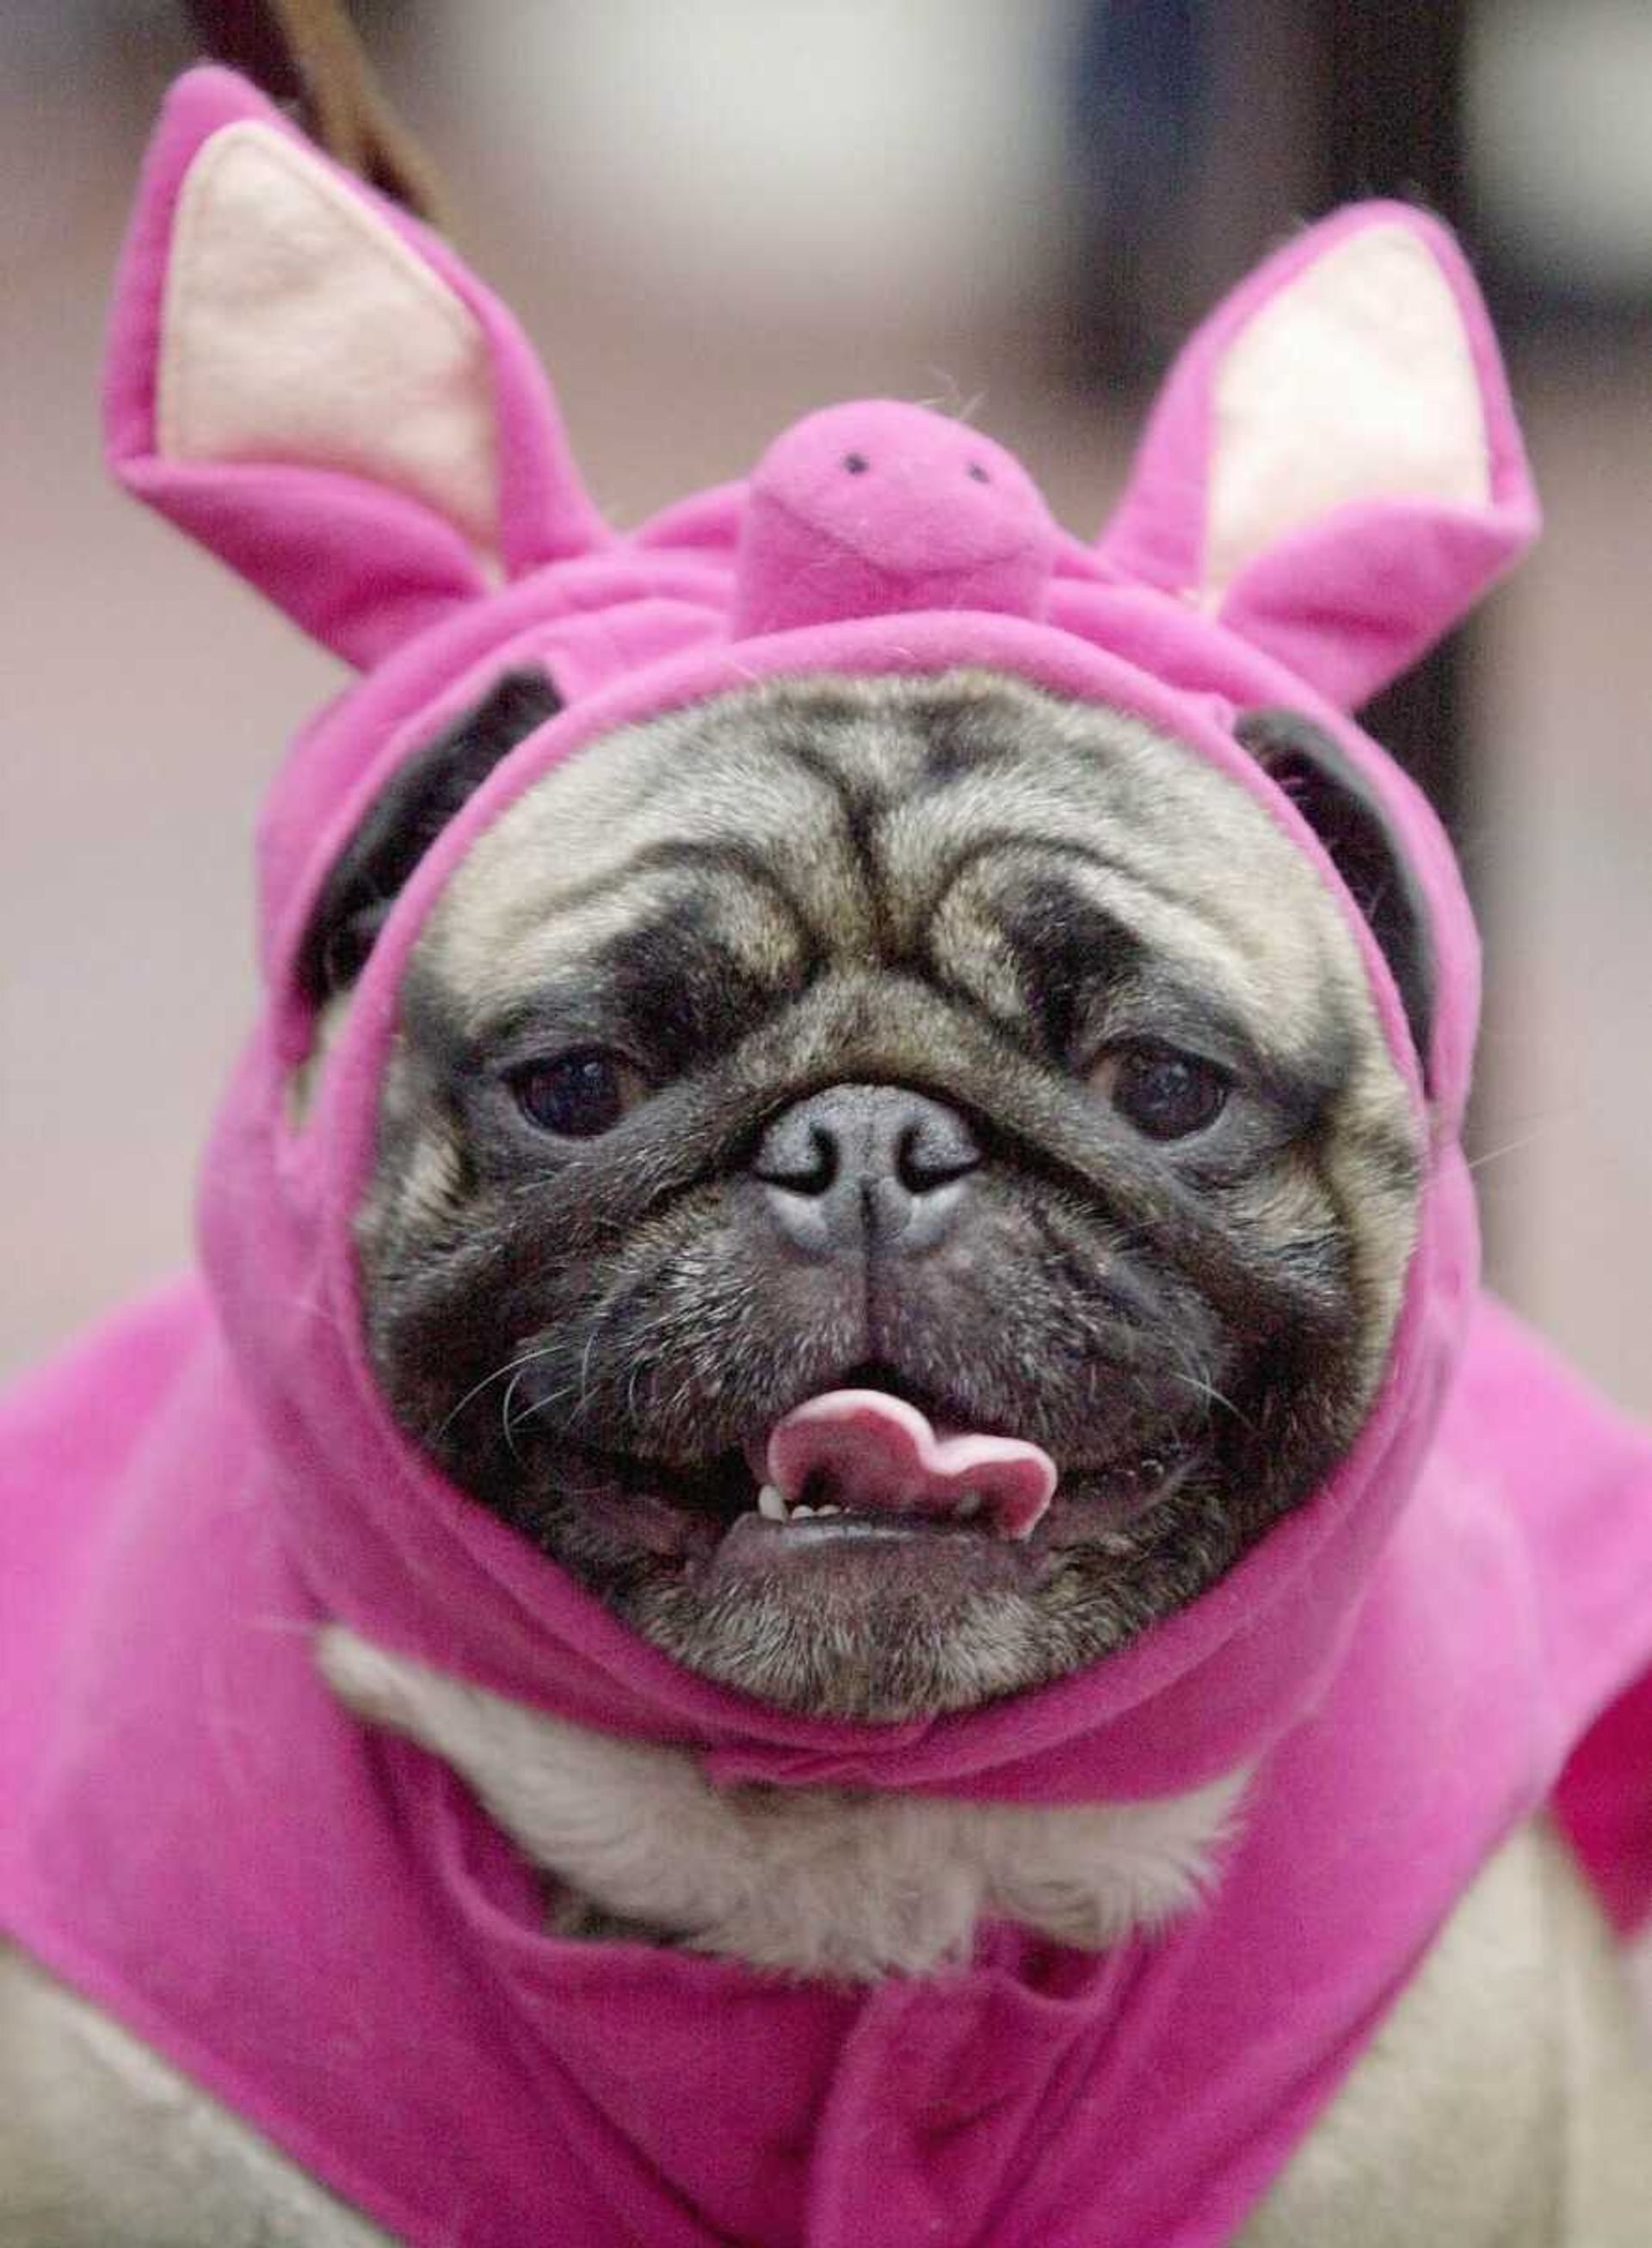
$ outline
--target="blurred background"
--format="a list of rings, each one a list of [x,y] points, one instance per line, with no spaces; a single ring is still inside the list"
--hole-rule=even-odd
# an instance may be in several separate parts
[[[742,472],[782,425],[836,397],[883,392],[966,413],[1021,455],[1069,527],[1097,526],[1119,486],[1148,387],[1204,305],[1296,221],[1362,191],[1413,194],[1464,230],[1495,300],[1549,523],[1543,545],[1470,630],[1371,719],[1435,792],[1457,837],[1488,936],[1488,1013],[1473,1130],[1493,1280],[1626,1404],[1652,1409],[1652,7],[1622,0],[380,0],[355,12],[394,99],[440,170],[459,242],[545,352],[592,492],[622,524],[697,485]],[[256,803],[288,735],[342,676],[272,610],[103,481],[96,410],[106,294],[144,140],[167,79],[196,53],[184,7],[160,0],[7,0],[0,22],[0,506],[10,557],[0,625],[4,776],[0,826],[0,1369],[20,1364],[188,1254],[194,1164],[218,1087],[252,1008],[249,853]]]

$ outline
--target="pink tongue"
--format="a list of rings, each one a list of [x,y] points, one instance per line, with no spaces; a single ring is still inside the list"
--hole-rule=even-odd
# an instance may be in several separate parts
[[[810,1503],[834,1504],[860,1513],[884,1511],[979,1519],[1004,1537],[1026,1538],[1044,1513],[1057,1484],[1058,1469],[1047,1453],[1029,1442],[979,1434],[938,1434],[921,1411],[879,1390],[843,1389],[823,1394],[792,1410],[772,1430],[763,1463],[767,1479],[793,1504],[814,1484],[818,1495]],[[979,1508],[967,1504],[972,1495],[979,1495]]]

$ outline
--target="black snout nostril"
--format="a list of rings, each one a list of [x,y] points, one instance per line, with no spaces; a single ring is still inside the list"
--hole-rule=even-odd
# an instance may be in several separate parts
[[[951,1108],[902,1086],[838,1086],[796,1103],[769,1126],[753,1164],[753,1175],[767,1190],[768,1207],[789,1242],[816,1256],[874,1248],[906,1254],[935,1246],[951,1228],[967,1194],[966,1180],[983,1161],[980,1148],[966,1120]]]
[[[831,1189],[841,1169],[840,1147],[829,1131],[817,1125],[811,1125],[806,1133],[806,1144],[782,1147],[773,1133],[764,1143],[768,1150],[772,1141],[771,1168],[763,1169],[761,1152],[755,1174],[768,1184],[806,1196],[818,1196]]]
[[[967,1129],[950,1111],[935,1107],[935,1121],[927,1117],[911,1121],[901,1131],[895,1151],[895,1175],[901,1187],[914,1196],[927,1194],[975,1169],[980,1160],[980,1150]]]

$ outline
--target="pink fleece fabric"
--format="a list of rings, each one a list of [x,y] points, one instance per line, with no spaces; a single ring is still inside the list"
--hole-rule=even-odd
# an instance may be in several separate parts
[[[1451,855],[1426,804],[1342,710],[1452,620],[1536,523],[1517,435],[1479,300],[1448,236],[1415,212],[1364,206],[1301,236],[1224,306],[1174,375],[1130,497],[1099,550],[1056,530],[1025,472],[986,440],[905,406],[836,408],[783,436],[754,475],[617,538],[580,495],[543,380],[509,321],[441,247],[397,216],[405,241],[460,288],[492,339],[506,469],[508,585],[488,591],[448,530],[406,495],[282,463],[177,464],[154,449],[154,352],[174,199],[192,156],[226,122],[272,113],[231,76],[186,79],[161,124],[121,283],[109,389],[117,470],[333,644],[376,667],[301,739],[272,792],[259,846],[267,1002],[225,1100],[201,1178],[201,1274],[128,1311],[21,1387],[0,1415],[0,1925],[397,2237],[431,2248],[570,2245],[1214,2248],[1228,2239],[1333,2090],[1472,1874],[1510,1827],[1552,1796],[1620,1925],[1652,1904],[1652,1449],[1478,1291],[1473,1202],[1458,1141],[1478,995],[1476,941]],[[866,1728],[791,1717],[697,1679],[639,1641],[547,1560],[444,1482],[395,1430],[365,1361],[349,1228],[370,1164],[373,1113],[407,949],[456,862],[524,787],[614,726],[763,677],[940,670],[984,665],[1145,716],[1232,776],[1314,861],[1356,930],[1387,1036],[1420,1104],[1425,1090],[1391,979],[1312,834],[1232,738],[1237,709],[1287,702],[1333,729],[1406,840],[1433,925],[1441,996],[1426,1079],[1431,1154],[1420,1235],[1384,1383],[1352,1455],[1217,1587],[1124,1652],[1042,1691],[932,1722]],[[1164,1932],[1093,1957],[994,1927],[965,1972],[859,1991],[638,1946],[546,1936],[533,1874],[445,1767],[340,1710],[314,1671],[312,1632],[325,1617],[552,1712],[693,1752],[715,1782],[838,1783],[1046,1803],[1164,1795],[1253,1763],[1246,1813],[1210,1902]],[[1208,462],[1210,370],[1220,340],[1327,246],[1373,223],[1414,228],[1450,280],[1475,359],[1495,468],[1485,507],[1348,506],[1259,559],[1211,616],[1184,600]],[[568,707],[514,750],[439,840],[393,909],[303,1129],[287,1121],[286,1086],[312,1027],[292,977],[298,935],[330,858],[393,766],[509,661],[543,661]]]

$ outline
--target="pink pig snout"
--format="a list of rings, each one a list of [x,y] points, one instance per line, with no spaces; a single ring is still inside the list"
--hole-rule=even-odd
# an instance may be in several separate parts
[[[973,429],[915,406],[875,401],[829,408],[797,424],[770,448],[752,479],[741,539],[734,628],[741,636],[900,610],[979,609],[1032,618],[1042,613],[1058,537],[1038,490],[1014,456]]]

